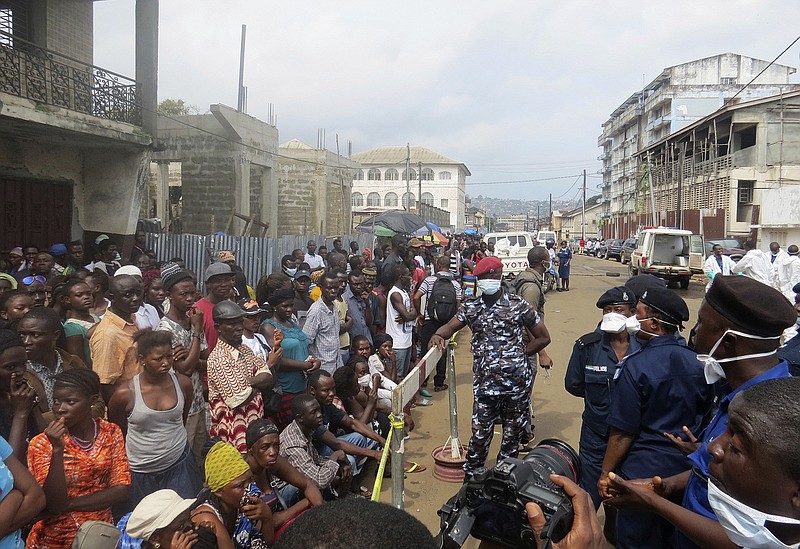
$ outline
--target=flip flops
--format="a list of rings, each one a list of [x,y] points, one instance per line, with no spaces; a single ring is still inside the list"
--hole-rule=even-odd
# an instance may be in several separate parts
[[[419,392],[421,396],[430,398],[431,397],[434,395],[429,391],[426,389],[421,389]]]
[[[423,464],[418,463],[413,461],[407,463],[406,468],[404,472],[407,474],[411,473],[422,472],[428,468]]]
[[[412,407],[421,406],[428,406],[432,405],[432,403],[429,399],[425,398],[422,399],[412,404]]]

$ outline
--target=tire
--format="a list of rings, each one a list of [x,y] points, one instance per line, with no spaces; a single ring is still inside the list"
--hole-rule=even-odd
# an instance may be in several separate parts
[[[629,272],[630,276],[634,276],[638,275],[638,269],[637,269],[632,265],[634,264],[630,264],[629,267]]]
[[[680,285],[681,289],[686,289],[689,287],[690,281],[692,279],[689,278],[685,278],[680,280]]]

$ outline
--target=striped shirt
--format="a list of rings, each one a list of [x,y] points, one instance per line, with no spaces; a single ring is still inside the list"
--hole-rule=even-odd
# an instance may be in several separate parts
[[[340,339],[339,335],[340,323],[338,312],[335,307],[331,310],[321,297],[310,307],[303,330],[308,338],[310,353],[321,360],[321,368],[331,373],[343,365],[340,350]]]

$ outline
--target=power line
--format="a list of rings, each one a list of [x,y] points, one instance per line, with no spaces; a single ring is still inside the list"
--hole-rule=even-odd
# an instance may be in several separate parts
[[[731,98],[727,99],[719,110],[725,107],[729,104],[743,91],[747,88],[760,76],[778,60],[782,56],[795,44],[800,40],[800,35],[792,41],[787,47],[770,62],[755,76],[744,86],[737,91]]]
[[[475,182],[471,181],[465,184],[469,186],[482,185],[497,185],[504,184],[527,183],[547,181],[569,179],[577,176],[574,175],[569,175],[567,176],[561,176],[545,178],[520,180],[500,181],[479,182]]]

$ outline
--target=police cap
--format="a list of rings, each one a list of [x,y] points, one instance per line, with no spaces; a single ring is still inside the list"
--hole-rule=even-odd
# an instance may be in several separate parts
[[[754,335],[765,337],[778,336],[787,328],[795,324],[797,315],[794,307],[781,292],[751,278],[743,276],[728,276],[716,275],[704,299],[712,308],[742,331]]]
[[[490,256],[482,259],[474,269],[473,271],[473,275],[478,276],[491,273],[502,272],[503,266],[501,261],[498,257]]]
[[[597,301],[596,306],[601,309],[609,305],[624,304],[635,306],[637,301],[636,297],[632,291],[625,287],[621,286],[612,288],[603,293]]]
[[[625,287],[633,292],[637,299],[640,299],[642,294],[647,290],[653,288],[666,288],[666,282],[662,279],[650,274],[641,274],[629,278],[625,283]]]
[[[689,311],[686,303],[681,297],[671,290],[663,287],[661,288],[652,288],[644,291],[639,301],[668,317],[668,321],[672,321],[680,327],[682,323],[689,320]]]

